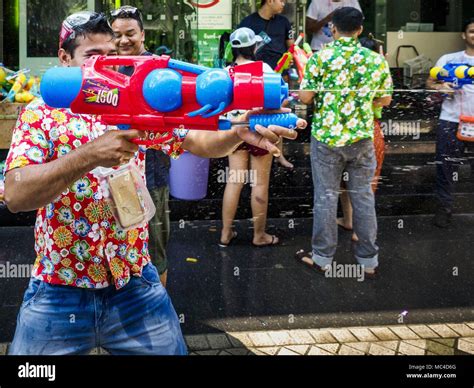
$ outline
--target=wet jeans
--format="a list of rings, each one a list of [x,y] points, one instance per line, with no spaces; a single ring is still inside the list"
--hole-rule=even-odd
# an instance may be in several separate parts
[[[453,204],[453,192],[454,184],[457,180],[457,173],[460,165],[471,163],[471,174],[474,169],[474,158],[469,158],[465,151],[466,147],[472,152],[473,143],[460,141],[456,136],[459,125],[458,123],[440,120],[437,127],[436,158],[436,185],[435,189],[437,197],[442,207],[452,210]]]
[[[313,138],[311,138],[311,157],[314,191],[314,213],[312,243],[312,257],[316,264],[323,268],[331,264],[337,248],[338,230],[336,222],[338,200],[343,172],[347,172],[346,186],[350,196],[353,208],[353,228],[359,239],[354,245],[355,258],[360,265],[364,265],[366,269],[372,269],[378,267],[378,246],[376,245],[377,225],[374,196],[371,186],[376,166],[376,161],[373,143],[369,138],[347,146],[331,148]]]
[[[8,354],[15,355],[60,355],[87,354],[99,345],[113,355],[183,355],[187,353],[178,318],[167,292],[161,284],[156,268],[150,263],[143,268],[143,277],[132,277],[126,286],[117,291],[113,285],[104,289],[92,290],[66,286],[52,285],[32,278],[24,295],[24,300],[18,316],[15,335]]]

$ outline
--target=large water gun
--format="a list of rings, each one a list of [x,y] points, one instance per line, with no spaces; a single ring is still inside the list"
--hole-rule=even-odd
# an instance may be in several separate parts
[[[436,80],[452,83],[454,84],[456,89],[460,89],[465,85],[474,85],[474,67],[466,64],[448,64],[443,67],[435,67],[430,70],[430,77]]]
[[[303,41],[304,37],[304,33],[301,33],[295,42],[291,46],[287,52],[280,58],[275,69],[276,73],[281,73],[289,68],[292,61],[294,61],[298,72],[299,80],[301,82],[304,76],[304,70],[309,58],[313,55],[310,46],[305,42],[302,49],[299,44]]]
[[[234,67],[227,71],[223,69],[212,69],[175,60],[164,56],[94,56],[88,59],[82,67],[59,67],[50,69],[44,74],[41,84],[41,94],[46,104],[56,108],[69,108],[75,113],[99,115],[105,124],[118,126],[122,129],[131,128],[155,132],[167,132],[175,128],[207,130],[229,129],[234,123],[227,120],[219,119],[221,115],[233,110],[248,110],[256,108],[279,109],[284,100],[288,97],[288,86],[277,73],[263,73],[263,62],[255,62]],[[257,124],[266,125],[272,124],[296,128],[297,117],[292,114],[278,114],[276,115],[256,115],[250,118],[249,125],[252,130]],[[134,73],[130,77],[112,70],[117,66],[134,66]],[[146,140],[133,139],[136,144],[153,145],[165,140],[150,139]]]

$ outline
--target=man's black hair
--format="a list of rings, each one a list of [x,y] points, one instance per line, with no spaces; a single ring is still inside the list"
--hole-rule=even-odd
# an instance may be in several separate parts
[[[255,44],[253,45],[248,47],[238,48],[232,48],[232,52],[234,63],[238,57],[241,56],[248,60],[254,61],[256,60],[255,49],[256,45]]]
[[[362,13],[357,9],[353,7],[342,7],[335,11],[333,17],[332,22],[339,32],[346,34],[352,33],[360,29],[364,21],[364,17]]]
[[[378,41],[371,37],[363,37],[359,39],[359,41],[362,46],[371,50],[378,53],[380,52],[380,48],[381,44]]]
[[[474,17],[467,18],[469,19],[464,20],[462,28],[462,32],[466,33],[470,24],[474,24]]]
[[[93,18],[83,25],[74,28],[74,32],[75,34],[74,38],[69,38],[64,41],[61,47],[63,49],[74,58],[74,54],[76,49],[79,45],[76,39],[81,36],[85,38],[88,34],[105,34],[110,35],[112,38],[114,35],[113,31],[106,17],[103,13],[99,13],[97,17]]]
[[[263,7],[265,5],[266,1],[267,0],[261,0],[260,7]]]

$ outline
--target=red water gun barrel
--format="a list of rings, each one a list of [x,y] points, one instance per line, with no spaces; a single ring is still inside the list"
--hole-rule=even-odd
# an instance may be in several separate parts
[[[103,122],[110,125],[129,126],[136,129],[160,132],[166,132],[176,128],[215,130],[219,129],[219,115],[237,109],[247,110],[255,108],[278,109],[288,94],[288,87],[279,74],[271,74],[263,73],[263,63],[257,62],[234,67],[231,72],[221,69],[211,69],[171,59],[167,56],[110,56],[93,56],[81,68],[67,67],[49,69],[42,78],[41,93],[46,105],[58,108],[69,108],[75,113],[100,115]],[[114,70],[118,66],[134,66],[134,73],[129,77]]]

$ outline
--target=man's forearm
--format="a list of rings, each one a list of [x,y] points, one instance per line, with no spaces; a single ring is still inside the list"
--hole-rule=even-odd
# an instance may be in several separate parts
[[[219,158],[224,157],[232,153],[242,141],[236,133],[235,128],[230,130],[213,131],[197,130],[190,130],[183,143],[183,148],[188,151],[198,156],[209,158]]]
[[[96,163],[92,157],[91,149],[92,145],[88,143],[72,151],[66,155],[53,161],[44,164],[27,166],[9,171],[6,176],[5,187],[5,200],[10,211],[15,212],[36,210],[50,203],[64,191],[73,183],[85,175],[96,167]]]
[[[320,20],[319,21],[308,17],[306,19],[306,31],[309,33],[315,33],[319,32],[332,18],[332,14],[331,16],[327,15],[324,19]]]
[[[390,105],[392,101],[392,97],[391,96],[387,96],[385,97],[377,98],[373,100],[373,106],[377,108],[388,106]]]

